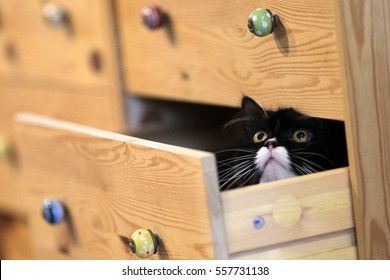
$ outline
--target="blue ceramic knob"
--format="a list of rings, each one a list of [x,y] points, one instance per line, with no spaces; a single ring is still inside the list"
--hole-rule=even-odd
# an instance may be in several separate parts
[[[43,218],[50,224],[57,224],[65,220],[66,212],[65,208],[62,203],[57,200],[53,199],[45,199],[43,203],[42,210]]]

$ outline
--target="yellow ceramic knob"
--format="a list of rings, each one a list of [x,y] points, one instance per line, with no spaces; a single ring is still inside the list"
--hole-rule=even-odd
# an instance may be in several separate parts
[[[153,254],[157,253],[157,249],[160,243],[159,236],[155,234],[150,230],[148,229],[137,229],[132,235],[129,241],[129,245],[132,252],[136,255],[141,258],[148,258],[152,256]]]
[[[0,158],[4,158],[8,156],[10,152],[10,147],[9,143],[5,137],[1,136],[0,137]]]

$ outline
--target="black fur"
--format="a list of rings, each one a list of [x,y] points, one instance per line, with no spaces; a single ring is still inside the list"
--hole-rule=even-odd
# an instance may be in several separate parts
[[[346,166],[348,165],[346,147],[344,128],[343,122],[331,120],[314,118],[305,115],[292,108],[281,108],[275,111],[266,111],[258,105],[255,101],[248,97],[244,97],[242,101],[242,107],[235,118],[228,122],[225,127],[230,133],[229,139],[235,139],[234,143],[230,149],[217,153],[218,167],[220,180],[221,190],[226,190],[258,183],[262,174],[256,167],[254,161],[256,154],[265,143],[253,143],[253,137],[257,131],[266,131],[269,135],[268,139],[276,137],[279,142],[273,143],[273,147],[282,146],[286,148],[291,162],[291,169],[297,176],[320,171]],[[309,132],[310,136],[310,140],[305,143],[297,143],[292,140],[292,134],[299,129],[303,129]],[[252,171],[247,172],[240,178],[234,175],[238,174],[243,166]]]

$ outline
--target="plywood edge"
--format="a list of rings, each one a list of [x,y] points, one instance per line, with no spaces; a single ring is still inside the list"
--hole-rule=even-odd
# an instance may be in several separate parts
[[[215,259],[227,259],[228,257],[227,243],[225,227],[224,222],[224,218],[221,198],[220,194],[216,168],[215,158],[204,158],[202,163],[205,174],[204,175],[207,198],[211,227],[214,243]]]
[[[124,142],[129,142],[133,144],[151,148],[176,154],[190,156],[197,159],[212,158],[214,157],[212,153],[200,151],[192,149],[175,146],[138,138],[118,133],[102,130],[81,125],[61,120],[59,120],[31,113],[22,112],[15,115],[14,122],[22,124],[48,128],[56,130],[69,131],[67,132],[79,133],[85,135]]]

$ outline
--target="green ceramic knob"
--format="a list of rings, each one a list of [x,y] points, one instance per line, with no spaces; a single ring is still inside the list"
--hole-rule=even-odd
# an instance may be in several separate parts
[[[132,252],[136,255],[141,258],[148,258],[152,256],[153,254],[157,253],[157,249],[159,245],[160,241],[159,236],[153,233],[151,230],[147,229],[137,229],[132,235],[129,241],[129,245]]]
[[[266,9],[259,8],[255,10],[249,15],[248,23],[248,27],[251,33],[252,33],[257,36],[263,37],[268,35],[272,33],[274,29],[275,25],[275,19],[273,15],[270,10]]]

